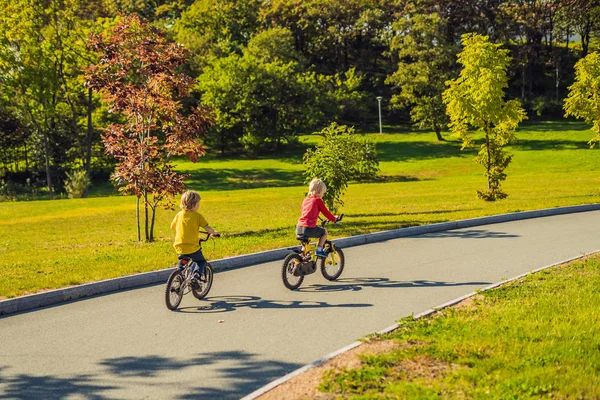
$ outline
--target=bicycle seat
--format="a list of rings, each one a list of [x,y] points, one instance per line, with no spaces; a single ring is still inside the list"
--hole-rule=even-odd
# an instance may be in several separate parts
[[[190,257],[186,255],[178,255],[178,260],[187,260],[191,261],[191,257]]]
[[[308,236],[304,235],[296,235],[296,239],[302,242],[309,242],[310,240],[310,238]]]

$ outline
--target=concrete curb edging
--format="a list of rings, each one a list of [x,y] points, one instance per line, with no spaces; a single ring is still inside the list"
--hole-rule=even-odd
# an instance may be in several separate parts
[[[297,376],[334,358],[337,356],[362,345],[365,342],[359,341],[355,341],[347,346],[326,355],[321,358],[303,366],[280,378],[275,380],[247,395],[241,398],[241,400],[254,400]],[[532,275],[540,271],[577,260],[599,252],[600,249],[595,251],[587,253],[574,257],[549,265],[541,267],[536,269],[490,285],[447,302],[413,316],[414,320],[426,317],[440,310],[457,304],[484,291],[491,290],[529,275]],[[388,327],[376,332],[378,334],[387,334],[399,328],[401,324],[397,323]]]
[[[31,310],[36,308],[111,292],[136,288],[166,281],[173,268],[168,268],[160,270],[111,279],[40,293],[0,301],[0,316]],[[333,240],[335,244],[341,247],[350,247],[404,237],[491,224],[556,215],[600,210],[600,203],[520,212],[426,225],[379,232],[347,237]],[[290,247],[210,261],[216,271],[220,271],[238,268],[272,261],[281,260],[295,247]]]

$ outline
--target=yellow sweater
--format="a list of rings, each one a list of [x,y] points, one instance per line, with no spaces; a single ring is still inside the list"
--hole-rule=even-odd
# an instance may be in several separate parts
[[[202,215],[194,211],[185,211],[181,210],[175,217],[173,221],[175,225],[176,235],[175,234],[174,248],[178,254],[190,254],[198,251],[201,247],[199,244],[199,229],[208,225],[208,223]]]

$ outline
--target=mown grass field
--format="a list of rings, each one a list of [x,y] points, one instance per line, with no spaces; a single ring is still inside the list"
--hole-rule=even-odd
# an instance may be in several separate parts
[[[510,197],[492,204],[476,199],[475,190],[485,188],[483,168],[473,162],[475,150],[461,151],[458,141],[436,142],[434,134],[429,132],[397,132],[389,128],[387,133],[367,135],[376,142],[381,164],[381,175],[378,182],[351,184],[345,196],[342,211],[347,217],[342,225],[329,228],[333,237],[338,237],[409,226],[517,211],[600,202],[598,150],[588,148],[587,141],[593,136],[585,124],[566,122],[547,122],[526,125],[519,133],[520,141],[509,148],[515,157],[507,170],[508,178],[503,187]],[[83,199],[0,203],[0,297],[12,297],[38,291],[169,267],[175,260],[169,223],[177,211],[158,211],[155,230],[157,241],[151,244],[137,244],[136,239],[134,197],[114,196]],[[293,231],[305,189],[301,159],[303,148],[277,157],[252,159],[207,157],[196,163],[180,162],[177,169],[192,174],[187,187],[200,191],[203,198],[200,209],[212,226],[224,233],[223,238],[217,240],[214,252],[210,244],[205,246],[205,254],[213,259],[287,246],[295,244]],[[312,145],[319,139],[314,136],[302,137],[304,147]]]
[[[358,367],[326,370],[319,389],[335,394],[334,398],[357,399],[399,398],[404,399],[524,399],[544,398],[571,399],[600,399],[600,339],[598,328],[600,321],[600,254],[589,258],[540,272],[497,289],[479,294],[473,299],[419,320],[408,318],[402,320],[400,328],[389,334],[373,338],[368,345],[376,349],[378,341],[393,341],[394,350],[377,353],[362,353]]]

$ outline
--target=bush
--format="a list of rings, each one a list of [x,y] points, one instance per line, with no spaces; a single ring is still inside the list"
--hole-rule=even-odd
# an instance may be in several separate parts
[[[87,189],[90,183],[90,180],[85,170],[75,170],[70,173],[66,172],[67,178],[65,182],[65,189],[68,194],[68,198],[81,198],[86,197],[87,193]]]
[[[367,180],[375,177],[379,169],[374,143],[366,139],[361,138],[354,134],[354,128],[333,123],[317,134],[323,135],[323,141],[314,149],[309,149],[304,156],[304,163],[308,166],[305,174],[307,184],[314,178],[319,178],[326,184],[328,189],[322,198],[328,207],[335,213],[339,207],[343,205],[342,197],[350,180]]]

